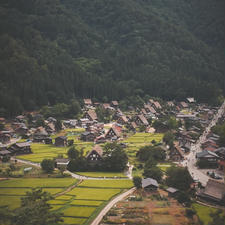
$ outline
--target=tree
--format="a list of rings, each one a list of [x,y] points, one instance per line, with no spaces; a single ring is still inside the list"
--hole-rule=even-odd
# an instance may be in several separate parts
[[[163,143],[164,141],[167,145],[168,144],[172,141],[173,143],[174,139],[174,136],[172,132],[169,131],[165,133],[163,137]]]
[[[169,187],[170,186],[174,187],[182,191],[187,191],[190,187],[190,186],[193,181],[193,180],[187,169],[188,168],[174,167],[170,167],[169,169],[168,167],[167,174],[166,183]]]
[[[57,120],[55,124],[55,128],[57,132],[61,130],[62,128],[62,122],[59,120]]]
[[[159,182],[161,181],[163,174],[159,167],[153,166],[155,167],[145,167],[144,169],[143,176],[147,178],[150,177],[148,178],[152,178],[158,181]]]
[[[80,156],[80,152],[73,146],[71,147],[70,147],[67,153],[68,157],[71,159],[76,159]]]
[[[52,173],[54,169],[54,160],[48,159],[43,159],[41,163],[41,166],[42,170],[43,170],[47,173]]]
[[[128,160],[127,154],[126,153],[123,148],[119,144],[115,143],[107,143],[104,149],[105,150],[103,154],[104,158],[103,159],[103,168],[109,171],[119,171],[117,172],[123,171],[126,167]]]
[[[142,187],[142,178],[139,176],[134,176],[133,179],[134,186],[138,189]]]
[[[26,193],[26,196],[21,198],[21,207],[15,210],[14,214],[11,219],[12,224],[17,225],[49,225],[56,225],[63,221],[61,217],[62,217],[62,214],[56,213],[51,211],[51,207],[48,203],[49,199],[50,200],[54,198],[49,194],[50,193],[44,192],[40,189],[32,189],[32,191]]]
[[[208,223],[210,224],[208,225],[224,225],[225,223],[225,216],[222,210],[220,209],[218,210],[216,210],[213,214],[213,212],[209,215],[212,217],[212,221]]]

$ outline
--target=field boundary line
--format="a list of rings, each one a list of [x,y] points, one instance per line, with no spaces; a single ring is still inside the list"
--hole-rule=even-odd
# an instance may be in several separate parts
[[[134,192],[137,189],[134,187],[125,192],[119,195],[110,201],[101,211],[96,218],[92,221],[90,225],[98,225],[101,221],[102,219],[106,214],[115,204],[123,199]]]

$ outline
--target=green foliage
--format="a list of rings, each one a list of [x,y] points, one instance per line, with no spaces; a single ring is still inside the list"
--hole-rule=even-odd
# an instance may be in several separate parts
[[[124,149],[119,144],[115,143],[109,143],[105,145],[105,150],[103,156],[104,154],[103,165],[104,169],[105,169],[108,171],[123,171],[126,167],[128,161],[128,157]]]
[[[134,176],[136,177],[133,177],[133,182],[135,187],[138,189],[142,187],[142,178],[138,176]]]
[[[30,0],[29,2],[12,0],[2,0],[0,4],[1,13],[0,28],[0,69],[1,73],[0,84],[0,115],[12,116],[20,113],[24,110],[33,110],[47,104],[53,106],[59,103],[60,107],[55,107],[57,116],[68,113],[75,114],[80,110],[77,104],[69,103],[69,99],[88,97],[94,97],[103,101],[108,101],[114,99],[124,99],[121,105],[125,108],[134,104],[142,106],[142,98],[147,95],[173,99],[182,99],[188,96],[193,96],[198,100],[216,104],[224,93],[224,17],[224,1],[198,0],[145,1],[131,0],[113,0],[41,1]],[[71,108],[66,106],[72,104]]]
[[[215,212],[213,214],[213,211],[210,215],[212,218],[212,222],[209,223],[209,225],[224,225],[225,223],[225,215],[221,209],[220,209]]]
[[[173,144],[173,142],[175,138],[172,132],[169,131],[165,133],[163,137],[163,141],[167,144],[170,145],[172,142]]]
[[[70,147],[67,153],[68,157],[71,159],[76,159],[80,156],[80,152],[73,146],[71,147]]]
[[[25,197],[21,197],[21,207],[15,210],[14,214],[12,218],[12,224],[19,225],[34,225],[38,224],[43,225],[49,224],[56,225],[63,221],[62,220],[61,218],[62,214],[55,213],[50,211],[51,207],[47,202],[51,199],[53,199],[50,194],[46,192],[42,192],[42,190],[40,189],[34,189],[30,192],[27,192]]]
[[[47,173],[52,173],[54,169],[54,160],[48,159],[43,159],[41,163],[41,166],[42,170],[43,170]]]
[[[220,125],[217,125],[212,128],[212,131],[219,135],[220,136],[219,141],[220,146],[225,146],[225,122]]]
[[[166,153],[165,152],[162,148],[157,146],[153,146],[149,145],[150,146],[145,146],[139,149],[138,153],[137,151],[137,156],[140,161],[144,162],[148,160],[150,159],[148,158],[150,158],[156,161],[156,163],[162,161],[164,161],[166,157]]]
[[[187,169],[188,168],[174,167],[170,167],[169,169],[168,167],[166,174],[167,172],[166,184],[169,186],[174,187],[180,190],[181,191],[186,191],[190,188],[190,184],[193,182],[192,178]]]
[[[143,176],[147,178],[150,177],[148,178],[152,178],[158,181],[159,182],[161,181],[163,174],[163,172],[158,167],[154,166],[155,167],[145,167],[144,170]]]

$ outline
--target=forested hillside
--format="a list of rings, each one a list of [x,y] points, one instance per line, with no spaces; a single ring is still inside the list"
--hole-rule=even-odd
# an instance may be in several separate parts
[[[9,116],[19,113],[23,110],[31,110],[36,109],[43,105],[61,102],[67,103],[73,98],[91,97],[100,100],[123,99],[128,96],[137,95],[143,96],[147,95],[160,97],[166,99],[181,99],[188,96],[193,96],[200,101],[212,103],[216,103],[219,97],[225,93],[224,63],[225,31],[224,0],[102,0],[0,0],[0,115]]]

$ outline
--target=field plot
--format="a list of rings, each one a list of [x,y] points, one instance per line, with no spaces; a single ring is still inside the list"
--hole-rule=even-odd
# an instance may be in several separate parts
[[[0,188],[2,187],[13,188],[17,187],[24,188],[32,188],[36,187],[49,188],[63,188],[69,186],[76,183],[77,181],[76,179],[70,178],[27,178],[23,179],[20,178],[16,179],[12,179],[8,180],[0,181]]]
[[[212,217],[211,219],[210,213],[215,213],[217,209],[212,207],[204,206],[200,204],[196,203],[195,203],[193,204],[192,205],[192,206],[196,212],[198,217],[202,221],[204,225],[208,225],[208,223],[212,222]],[[224,216],[225,214],[225,210],[223,210],[224,212]]]
[[[163,134],[161,133],[154,133],[156,134],[148,133],[137,133],[127,138],[122,141],[123,143],[127,143],[127,146],[126,151],[129,158],[129,162],[131,162],[131,164],[135,164],[136,156],[137,151],[142,147],[146,145],[151,145],[153,140],[157,143],[161,142],[163,137]]]
[[[167,193],[161,190],[157,193],[146,192],[142,190],[140,190],[131,194],[140,200],[131,200],[129,199],[118,202],[115,207],[112,208],[106,215],[100,223],[101,224],[141,224],[145,225],[149,224],[154,225],[187,225],[191,223],[186,216],[185,209],[182,205],[178,204],[176,200],[167,197]],[[157,194],[157,199],[152,196],[156,196]],[[161,198],[159,201],[158,198]],[[162,196],[163,198],[159,197]]]
[[[93,201],[87,200],[75,200],[73,201],[69,204],[74,205],[89,206],[100,206],[103,202],[104,201],[99,201],[91,200]]]
[[[19,179],[4,180],[0,181],[0,206],[9,206],[9,208],[14,209],[20,206],[20,198],[25,195],[27,191],[31,191],[31,188],[38,187],[44,188],[42,189],[54,195],[55,194],[61,192],[66,188],[76,183],[76,180],[71,178],[31,178],[33,179],[25,178],[17,178]],[[61,204],[65,204],[62,200]]]
[[[105,201],[110,199],[113,196],[121,192],[121,190],[119,189],[104,189],[104,190],[96,188],[78,188],[80,187],[76,188],[67,193],[67,195],[71,195],[76,196],[76,199],[93,200],[101,200]]]
[[[89,224],[90,220],[94,218],[97,213],[111,198],[118,194],[123,190],[129,188],[133,186],[132,182],[129,180],[85,180],[76,187],[70,191],[61,196],[59,196],[49,202],[54,207],[56,207],[55,210],[64,213],[64,223],[69,224],[74,224],[85,225]]]
[[[101,180],[99,183],[99,180],[84,180],[83,182],[78,185],[78,187],[86,187],[103,188],[117,188],[122,189],[131,188],[133,186],[133,182],[130,180]]]
[[[153,133],[155,134],[149,133],[137,133],[127,139],[123,141],[123,142],[131,144],[150,144],[154,139],[157,143],[160,142],[162,140],[163,136],[163,134],[159,133]]]
[[[88,207],[72,206],[62,211],[63,212],[65,216],[81,217],[87,218],[91,216],[92,214],[96,209],[95,207]]]
[[[124,178],[128,177],[126,175],[122,173],[112,172],[75,172],[78,174],[83,176],[94,177],[98,178],[99,177],[104,177],[109,178],[120,177]]]
[[[32,143],[31,146],[32,152],[34,153],[30,154],[17,156],[17,158],[33,162],[40,162],[44,159],[47,158],[52,159],[58,156],[58,154],[63,154],[64,157],[67,157],[67,152],[69,148],[70,147],[56,147],[56,146],[52,144]],[[79,150],[83,149],[85,154],[92,149],[93,145],[93,143],[91,142],[83,142],[79,140],[78,141],[78,137],[74,135],[70,135],[69,137],[68,135],[68,140],[74,140],[74,144],[75,144],[77,149]]]

